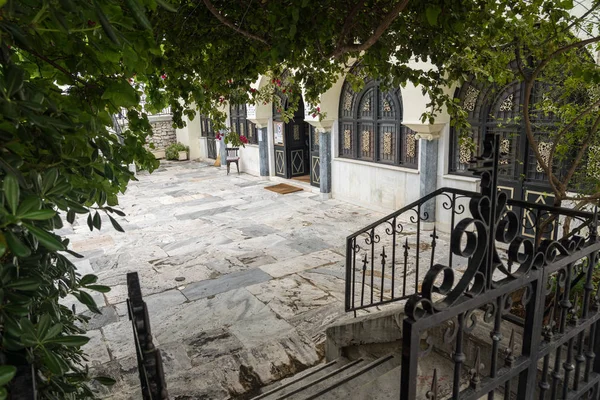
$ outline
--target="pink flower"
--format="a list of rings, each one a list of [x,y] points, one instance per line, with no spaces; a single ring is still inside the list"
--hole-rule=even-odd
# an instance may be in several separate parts
[[[314,119],[316,116],[316,114],[313,113],[312,116]]]
[[[166,74],[162,74],[161,77],[164,81],[167,77]]]
[[[316,109],[319,114],[320,111],[320,107],[317,107]]]
[[[240,141],[245,144],[248,144],[248,139],[243,135],[240,136]]]

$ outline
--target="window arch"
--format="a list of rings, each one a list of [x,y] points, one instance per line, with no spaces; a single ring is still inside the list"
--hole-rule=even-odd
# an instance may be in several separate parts
[[[537,162],[533,150],[529,147],[522,123],[522,107],[524,92],[523,82],[515,81],[499,89],[490,85],[482,85],[472,80],[463,84],[455,93],[455,98],[459,99],[461,105],[468,114],[467,119],[471,127],[467,134],[473,141],[475,145],[474,150],[466,143],[460,144],[458,132],[452,127],[451,132],[450,161],[450,173],[471,175],[469,161],[476,155],[480,154],[480,146],[486,134],[500,134],[500,149],[503,154],[499,167],[499,178],[516,181],[520,179],[542,183],[546,182],[546,175]],[[545,154],[549,148],[549,138],[557,119],[552,115],[537,114],[532,110],[533,133],[538,143],[540,153]],[[546,88],[541,84],[535,84],[532,95],[532,103],[536,103],[543,98]]]
[[[418,168],[418,142],[413,131],[402,125],[403,114],[400,89],[385,91],[381,89],[378,81],[368,79],[360,92],[354,92],[350,83],[346,81],[343,86],[339,106],[339,153],[340,157],[356,159],[385,164],[405,166],[411,168]]]
[[[249,144],[258,144],[258,140],[257,129],[256,125],[247,119],[247,111],[246,104],[230,104],[230,124],[231,130],[235,132],[239,135],[243,135],[247,137]]]

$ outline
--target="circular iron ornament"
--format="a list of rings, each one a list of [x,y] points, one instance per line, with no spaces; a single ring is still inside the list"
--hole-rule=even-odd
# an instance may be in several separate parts
[[[456,204],[458,199],[466,197],[467,196],[455,196],[454,199],[448,194],[446,193],[440,193],[443,195],[447,197],[447,199],[442,202],[442,207],[446,210],[450,210],[452,209],[454,214],[456,215],[460,215],[464,213],[465,209],[464,205],[462,204]]]
[[[448,319],[449,325],[449,326],[445,329],[443,337],[443,343],[448,344],[449,344],[453,343],[457,335],[458,331],[458,324],[454,319],[450,319],[449,321]]]
[[[368,245],[375,244],[380,242],[380,238],[379,234],[375,234],[374,230],[370,233],[363,233],[367,235],[367,236],[365,239],[365,244]]]
[[[389,226],[385,228],[386,235],[402,234],[404,230],[404,228],[403,224],[399,223],[396,226],[395,219],[394,217],[394,221],[385,221]]]
[[[422,347],[419,353],[419,358],[422,358],[427,356],[433,349],[434,345],[434,341],[432,336],[427,332],[424,333],[428,336],[425,339],[421,338],[421,341],[425,343],[426,345],[423,349]]]
[[[471,333],[474,329],[477,324],[477,314],[473,313],[477,310],[473,309],[467,312],[465,316],[464,332],[467,333]]]
[[[426,211],[422,212],[421,216],[418,211],[414,209],[409,210],[407,211],[412,211],[417,215],[411,215],[409,218],[410,222],[413,223],[417,223],[417,221],[427,221],[429,218],[429,213]]]
[[[483,321],[487,323],[492,323],[490,322],[494,321],[495,315],[497,311],[497,308],[495,303],[488,303],[485,307],[485,311],[483,319]]]
[[[524,309],[527,305],[531,300],[533,295],[533,288],[531,283],[529,284],[523,288],[523,292],[520,301],[520,303]]]

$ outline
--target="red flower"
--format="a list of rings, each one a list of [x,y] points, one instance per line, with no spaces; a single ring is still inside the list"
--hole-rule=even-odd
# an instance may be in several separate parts
[[[240,141],[245,144],[248,144],[248,138],[247,140],[246,136],[242,135],[240,137]]]
[[[87,23],[88,27],[94,27],[96,24],[96,22],[91,20],[88,20]]]
[[[316,116],[316,114],[313,113],[312,116],[314,119]]]
[[[257,92],[256,91],[256,89],[254,88],[250,88],[250,92],[253,93]]]
[[[286,89],[284,89],[283,88],[282,93],[286,93]]]
[[[166,77],[166,74],[162,74],[161,77],[163,80],[166,79],[167,75]]]
[[[320,112],[320,107],[318,107],[316,108],[317,112]]]

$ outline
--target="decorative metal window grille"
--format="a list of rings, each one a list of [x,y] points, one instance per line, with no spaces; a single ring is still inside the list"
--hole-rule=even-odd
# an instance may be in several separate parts
[[[502,154],[499,162],[501,165],[505,165],[509,164],[509,161],[507,157],[510,153],[510,140],[508,139],[502,139],[500,142],[500,153]]]
[[[344,102],[344,110],[350,112],[352,108],[352,104],[353,98],[351,94],[350,93],[346,93],[345,95]]]
[[[460,147],[459,160],[461,164],[468,164],[469,162],[472,158],[472,153],[471,149],[467,143],[464,142],[460,144]]]
[[[513,101],[514,94],[511,94],[507,97],[506,97],[500,106],[500,111],[504,111],[502,112],[508,111],[512,111],[514,106]]]
[[[361,92],[355,94],[348,81],[344,84],[340,98],[339,113],[340,117],[339,140],[339,157],[365,160],[371,162],[384,163],[390,165],[400,165],[416,169],[418,165],[418,143],[415,139],[414,132],[401,125],[402,119],[402,104],[399,90],[394,90],[387,92],[381,92],[378,82],[365,78],[365,85]],[[356,68],[352,73],[357,75]]]
[[[552,144],[549,142],[539,142],[538,145],[538,153],[539,151],[541,157],[545,164],[548,164],[549,157]],[[542,166],[540,164],[538,160],[536,163],[536,171],[541,173],[545,171],[544,170]]]
[[[370,146],[371,136],[371,132],[367,130],[366,130],[362,132],[362,149],[363,153],[370,153]]]
[[[392,133],[390,132],[384,132],[383,139],[383,151],[385,155],[391,155],[392,153]]]
[[[409,133],[405,135],[406,139],[406,156],[410,158],[412,158],[416,157],[416,152],[417,142],[416,135],[412,133]]]
[[[468,111],[474,111],[477,100],[480,93],[480,90],[473,87],[474,86],[469,86],[467,90],[463,104],[463,107]]]
[[[363,104],[363,111],[368,112],[372,111],[371,110],[371,103],[369,98],[367,98]]]
[[[386,112],[391,112],[391,108],[390,104],[388,100],[384,100],[383,103],[383,111]]]
[[[346,129],[344,132],[343,148],[346,150],[350,150],[351,148],[351,136],[352,132],[350,130]]]

